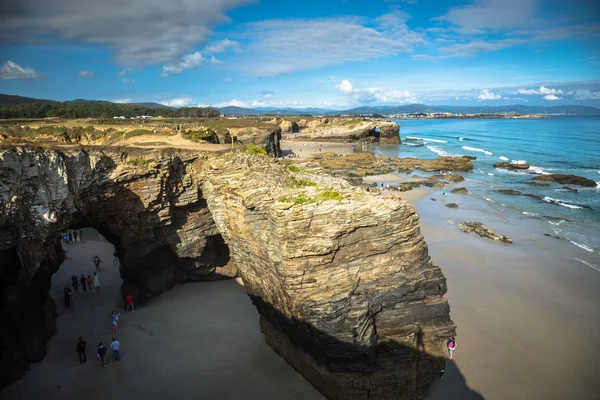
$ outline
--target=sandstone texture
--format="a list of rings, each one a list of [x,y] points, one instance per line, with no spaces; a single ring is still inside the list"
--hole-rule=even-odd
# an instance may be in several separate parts
[[[0,387],[22,376],[29,363],[41,360],[49,334],[53,333],[53,302],[48,296],[50,278],[61,262],[59,232],[69,227],[93,226],[113,243],[121,259],[123,284],[141,304],[181,281],[215,279],[240,275],[260,315],[261,327],[269,344],[329,399],[421,399],[426,386],[444,367],[444,340],[456,332],[449,315],[445,278],[428,254],[427,247],[418,227],[418,216],[410,204],[393,197],[375,196],[342,180],[316,171],[292,170],[266,156],[232,153],[216,157],[194,152],[121,152],[109,149],[60,151],[35,148],[0,149],[0,316]]]
[[[341,118],[321,118],[323,119],[308,121],[304,120],[292,121],[283,121],[280,125],[284,132],[295,133],[300,133],[292,138],[296,140],[323,141],[345,142],[364,141],[388,143],[400,143],[400,128],[398,124],[394,122],[390,122]]]
[[[228,132],[224,139],[224,143],[231,143],[231,135],[233,135],[236,141],[242,144],[254,144],[259,146],[265,150],[266,152],[274,157],[279,157],[282,153],[281,149],[282,127],[276,127],[275,129],[254,127],[245,127],[241,128],[228,128]]]
[[[546,175],[539,175],[533,179],[543,181],[563,184],[566,185],[574,185],[586,187],[595,187],[597,186],[596,182],[590,179],[584,177],[578,176],[571,174],[567,175],[563,174],[550,174]]]
[[[530,168],[530,164],[528,163],[519,163],[503,162],[499,162],[494,164],[494,168],[499,168],[511,170],[526,170]]]
[[[496,241],[500,241],[506,243],[512,243],[512,240],[508,237],[495,234],[492,229],[485,226],[480,222],[471,221],[469,222],[463,222],[459,223],[459,227],[461,231],[468,233],[474,233],[478,235],[483,238]]]

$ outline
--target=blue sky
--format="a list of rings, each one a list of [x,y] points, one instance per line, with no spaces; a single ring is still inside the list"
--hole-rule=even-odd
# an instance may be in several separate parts
[[[3,1],[0,27],[0,93],[60,100],[80,98],[127,102],[152,101],[177,106],[308,107],[341,109],[365,105],[433,104],[488,105],[520,104],[539,105],[578,104],[600,106],[600,6],[596,0],[480,0],[456,1],[412,0],[255,0],[77,0],[53,0],[50,5],[36,0]]]

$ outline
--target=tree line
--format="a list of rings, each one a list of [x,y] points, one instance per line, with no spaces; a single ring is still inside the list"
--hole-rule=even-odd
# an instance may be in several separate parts
[[[158,116],[174,118],[182,117],[187,118],[195,118],[220,117],[220,111],[213,108],[206,108],[190,107],[174,109],[170,108],[151,108],[140,105],[124,104],[81,104],[54,102],[36,102],[16,105],[0,105],[0,119],[17,118],[39,118],[58,117],[67,119],[82,118],[111,118],[117,116],[122,116],[127,118],[145,115],[146,116]]]

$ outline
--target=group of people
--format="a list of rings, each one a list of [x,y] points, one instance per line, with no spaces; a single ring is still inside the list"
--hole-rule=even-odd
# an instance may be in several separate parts
[[[83,243],[83,235],[81,230],[70,230],[61,234],[62,238],[62,240],[65,244],[70,245],[79,241]]]
[[[79,283],[81,283],[82,291],[85,292],[89,291],[91,293],[99,292],[101,285],[98,273],[94,271],[93,276],[87,274],[87,278],[83,273],[79,278],[74,274],[72,275],[71,280],[74,291],[79,291]],[[64,287],[67,288],[67,286]]]
[[[84,363],[88,360],[86,356],[87,342],[81,337],[79,337],[76,349],[77,354],[78,352],[80,364]],[[104,368],[107,368],[106,356],[108,349],[100,341],[97,350],[97,357],[99,357]],[[113,353],[114,359],[119,362],[120,358],[120,343],[117,339],[113,337],[110,345],[109,346]]]

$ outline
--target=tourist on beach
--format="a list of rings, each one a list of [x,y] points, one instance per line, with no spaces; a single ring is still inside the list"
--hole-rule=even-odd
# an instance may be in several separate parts
[[[97,352],[97,356],[101,358],[101,362],[102,362],[104,368],[106,368],[107,365],[106,364],[105,356],[107,351],[106,346],[105,348],[101,342],[100,341]]]
[[[82,286],[82,290],[85,292],[87,292],[87,280],[83,274],[82,274],[80,278],[80,281]]]
[[[126,297],[125,296],[126,304],[126,311],[128,311],[131,309],[132,312],[134,312],[134,308],[133,297],[131,293],[128,293]]]
[[[119,332],[118,331],[118,319],[120,315],[121,314],[116,312],[118,311],[113,310],[111,314],[112,331],[115,333]]]
[[[79,232],[79,237],[81,242],[84,243],[83,238],[82,232],[81,230],[77,231]]]
[[[448,353],[449,355],[449,359],[452,359],[453,357],[453,353],[456,347],[456,342],[454,337],[451,337],[447,342]]]
[[[443,198],[445,199],[447,194],[446,188],[444,186],[442,193]]]
[[[69,287],[68,286],[64,286],[63,291],[64,303],[64,307],[66,308],[70,308],[71,306],[71,292]]]
[[[72,275],[71,280],[72,281],[72,285],[75,291],[78,291],[79,284],[78,279],[76,275]]]
[[[85,362],[87,361],[86,356],[86,350],[87,342],[86,342],[81,338],[83,337],[79,337],[79,340],[77,344],[76,350],[79,355],[80,364]]]
[[[113,261],[113,265],[115,265],[119,263],[119,259],[117,253],[117,252],[118,251],[114,250],[113,255],[114,256]]]
[[[100,282],[99,277],[96,272],[94,272],[93,281],[93,285],[96,292],[99,292],[100,290]]]
[[[92,292],[93,294],[93,279],[89,274],[87,277],[87,286],[91,294]]]
[[[93,260],[95,266],[97,271],[100,271],[100,263],[102,263],[101,259],[96,255],[94,255]]]
[[[71,231],[69,231],[68,234],[68,241],[71,245],[73,242],[73,235]]]
[[[78,237],[78,233],[76,229],[75,231],[73,231],[74,242],[77,242]]]
[[[120,355],[119,351],[120,347],[120,342],[118,341],[114,338],[112,338],[112,341],[110,345],[110,349],[114,352],[113,353],[115,360],[119,360],[120,359]]]

